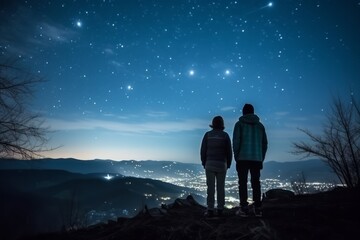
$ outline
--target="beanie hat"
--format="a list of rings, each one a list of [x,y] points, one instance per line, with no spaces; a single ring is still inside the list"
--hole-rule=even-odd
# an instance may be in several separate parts
[[[245,115],[250,114],[254,114],[254,107],[250,104],[245,104],[242,110],[244,116]]]
[[[224,121],[222,117],[221,116],[217,116],[213,118],[212,123],[212,124],[208,126],[212,127],[210,128],[223,130],[225,129],[224,125]]]

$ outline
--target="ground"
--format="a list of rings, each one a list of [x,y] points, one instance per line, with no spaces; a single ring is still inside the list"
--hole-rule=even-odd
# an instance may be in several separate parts
[[[45,239],[93,240],[128,239],[140,240],[145,239],[169,240],[204,239],[274,239],[285,240],[292,239],[297,240],[308,239],[352,239],[360,236],[359,199],[359,190],[350,190],[342,188],[323,193],[304,195],[297,195],[292,197],[264,199],[263,204],[263,214],[261,218],[253,216],[243,218],[235,215],[236,208],[226,209],[222,217],[204,218],[205,207],[199,204],[190,196],[185,199],[178,199],[171,205],[153,209],[145,209],[137,216],[133,218],[119,218],[118,220],[76,231],[50,234],[30,237],[26,240]]]

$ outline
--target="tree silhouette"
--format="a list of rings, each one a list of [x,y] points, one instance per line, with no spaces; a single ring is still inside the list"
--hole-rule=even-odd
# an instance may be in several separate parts
[[[9,64],[0,64],[0,157],[12,157],[26,159],[30,159],[41,156],[41,152],[49,150],[44,147],[48,141],[47,135],[49,131],[44,125],[44,123],[39,114],[31,112],[29,102],[33,96],[35,84],[44,81],[16,67],[14,62]]]
[[[310,138],[311,143],[304,142],[304,141],[293,144],[295,150],[293,152],[296,154],[304,154],[307,156],[316,156],[326,161],[332,169],[337,175],[341,182],[350,188],[359,187],[360,171],[360,112],[359,103],[352,97],[350,103],[344,103],[344,101],[339,98],[334,98],[332,107],[322,131],[322,135],[316,135],[307,130],[299,129],[303,132]]]

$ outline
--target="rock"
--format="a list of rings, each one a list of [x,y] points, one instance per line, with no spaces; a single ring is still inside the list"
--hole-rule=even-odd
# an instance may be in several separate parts
[[[265,194],[265,199],[269,200],[278,199],[290,199],[294,197],[295,196],[294,192],[288,190],[280,189],[270,189],[272,190],[268,190]]]

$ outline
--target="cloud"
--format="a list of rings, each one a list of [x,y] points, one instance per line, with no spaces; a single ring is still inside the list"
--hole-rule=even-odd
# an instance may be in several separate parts
[[[123,68],[124,66],[124,64],[114,60],[113,59],[110,63],[115,66],[119,68]]]
[[[225,106],[227,107],[223,107],[222,106],[221,111],[232,111],[236,109],[236,107],[230,106]]]
[[[3,16],[0,16],[0,20],[2,24],[0,24],[0,45],[8,46],[7,50],[10,54],[21,55],[29,55],[33,54],[37,46],[43,46],[47,47],[52,45],[55,43],[67,43],[77,34],[74,30],[64,27],[63,25],[51,23],[50,19],[46,19],[32,9],[19,4],[10,6]],[[9,15],[12,11],[15,18]]]
[[[154,111],[150,111],[145,114],[149,117],[156,118],[163,117],[167,117],[169,114],[166,112]]]
[[[6,10],[4,10],[4,14],[0,14],[0,36],[1,34],[0,43],[1,45],[8,46],[7,51],[13,54],[25,54],[28,50],[29,46],[27,46],[29,37],[32,36],[35,30],[32,11],[28,9],[21,5],[19,5],[14,9],[10,7]],[[16,18],[10,17],[8,13],[12,13],[10,12],[14,11],[17,17]]]
[[[104,50],[104,54],[105,53],[109,55],[115,55],[114,51],[110,48],[105,48]],[[113,62],[115,62],[114,60]]]
[[[208,126],[208,123],[202,120],[198,119],[189,119],[181,121],[156,121],[142,122],[136,123],[132,122],[110,121],[94,119],[78,120],[74,120],[48,119],[47,122],[52,130],[57,131],[85,130],[102,129],[115,132],[122,133],[144,134],[155,133],[173,133],[187,131],[192,131],[202,129],[202,130]]]
[[[290,113],[288,112],[275,112],[275,115],[281,117],[286,116]]]
[[[223,69],[227,67],[227,66],[229,66],[222,61],[218,61],[220,62],[215,62],[211,64],[211,68],[214,69]]]
[[[45,40],[52,40],[58,42],[70,42],[71,38],[73,38],[76,34],[76,32],[72,30],[59,25],[52,25],[48,23],[41,23],[39,29],[38,27],[39,34],[41,34],[48,39]]]

